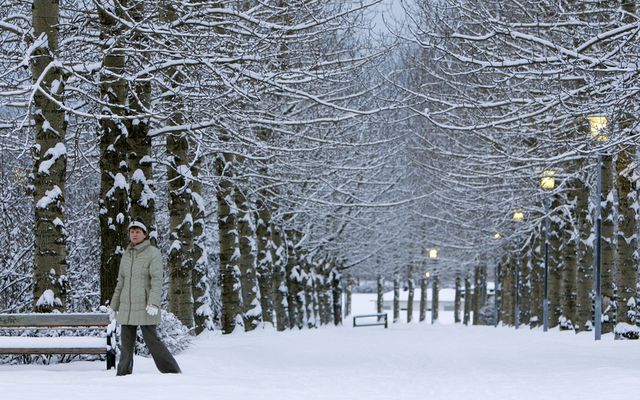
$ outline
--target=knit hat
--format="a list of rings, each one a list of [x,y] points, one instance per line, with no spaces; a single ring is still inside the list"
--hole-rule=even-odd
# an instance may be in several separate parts
[[[128,229],[134,228],[134,227],[142,229],[145,233],[145,234],[148,233],[147,227],[144,224],[141,220],[142,219],[137,218],[137,219],[133,221],[129,224]]]

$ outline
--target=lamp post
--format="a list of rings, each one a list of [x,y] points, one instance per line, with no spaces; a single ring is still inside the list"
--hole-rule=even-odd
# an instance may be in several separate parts
[[[595,340],[601,340],[602,314],[601,277],[601,225],[602,219],[601,215],[602,201],[602,154],[599,150],[597,153],[597,197],[595,227],[595,238],[594,283],[595,300],[594,309],[594,336]],[[592,139],[599,141],[607,141],[608,137],[606,131],[608,120],[606,116],[600,116],[596,115],[588,117]]]
[[[544,199],[545,217],[545,231],[544,254],[544,280],[543,316],[543,331],[547,333],[549,324],[549,309],[548,286],[549,264],[549,249],[550,227],[549,215],[550,209],[550,201],[547,195]],[[540,186],[545,190],[552,190],[555,186],[555,178],[554,180],[555,171],[549,170],[543,172],[543,176],[541,179]]]
[[[515,329],[519,329],[520,319],[520,275],[520,245],[519,240],[515,243],[517,247],[516,252],[515,279],[515,290],[514,301],[515,305],[514,310],[514,321]],[[517,210],[513,214],[513,220],[517,223],[524,221],[524,212]]]
[[[437,291],[440,289],[438,287],[437,276],[435,273],[435,266],[434,269],[434,279],[432,283],[432,301],[431,320],[431,324],[433,324],[437,318],[438,311],[437,308],[439,306],[438,301],[438,295]],[[433,261],[434,265],[437,263],[438,255],[438,248],[431,248],[429,251],[429,258]]]

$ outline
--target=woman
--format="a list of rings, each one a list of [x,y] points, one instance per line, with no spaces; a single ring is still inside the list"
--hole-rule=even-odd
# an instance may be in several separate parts
[[[140,326],[144,340],[159,371],[163,373],[181,373],[180,369],[175,359],[157,336],[156,327],[161,321],[160,307],[163,278],[163,268],[161,252],[146,239],[148,232],[146,226],[139,220],[135,220],[128,226],[129,231],[130,243],[121,259],[117,283],[111,302],[112,316],[121,326],[121,355],[117,370],[117,375],[127,375],[132,373],[133,363],[133,356],[137,327]]]

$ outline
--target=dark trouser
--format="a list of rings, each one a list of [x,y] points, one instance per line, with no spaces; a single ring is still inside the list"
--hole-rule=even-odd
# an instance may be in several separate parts
[[[176,361],[166,347],[157,336],[156,325],[142,325],[140,326],[145,343],[148,348],[159,371],[163,373],[180,373],[181,371]],[[137,326],[133,325],[121,325],[121,353],[116,375],[127,375],[132,373],[133,365],[133,357],[135,342]]]

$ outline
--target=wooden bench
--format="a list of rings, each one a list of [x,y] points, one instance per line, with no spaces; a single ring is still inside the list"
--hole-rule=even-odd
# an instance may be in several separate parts
[[[387,313],[377,313],[373,314],[361,315],[353,316],[353,327],[376,326],[383,326],[388,329],[388,322]],[[376,316],[376,322],[373,322],[357,324],[357,319],[366,318],[371,318]]]
[[[106,354],[107,369],[115,368],[115,352],[116,340],[115,333],[116,323],[110,321],[107,314],[93,313],[32,313],[28,314],[0,314],[0,330],[24,330],[28,329],[35,330],[53,329],[60,330],[65,329],[84,330],[106,329],[106,345],[105,338],[94,336],[27,337],[23,336],[0,336],[0,354],[20,355],[25,354]]]

